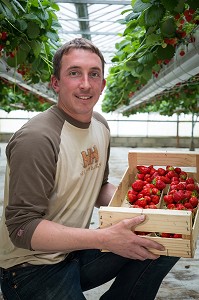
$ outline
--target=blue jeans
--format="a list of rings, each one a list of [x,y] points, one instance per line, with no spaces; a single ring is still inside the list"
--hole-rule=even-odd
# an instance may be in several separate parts
[[[81,300],[86,299],[82,292],[96,287],[114,278],[115,279],[109,290],[101,296],[101,300],[122,300],[154,300],[163,279],[178,260],[180,258],[162,256],[156,260],[147,260],[143,261],[135,260],[131,260],[108,252],[103,253],[98,250],[84,250],[74,252],[69,258],[57,264],[52,265],[30,266],[8,270],[2,270],[1,283],[1,289],[6,300]]]

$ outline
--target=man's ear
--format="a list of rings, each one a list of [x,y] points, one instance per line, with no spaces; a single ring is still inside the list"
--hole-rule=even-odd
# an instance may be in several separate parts
[[[59,81],[53,74],[51,77],[51,85],[55,92],[58,93],[59,91]]]

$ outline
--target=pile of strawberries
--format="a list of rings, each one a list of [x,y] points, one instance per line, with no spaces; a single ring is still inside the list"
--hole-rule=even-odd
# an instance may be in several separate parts
[[[164,169],[165,168],[155,168],[151,165],[152,166],[137,166],[138,173],[136,175],[136,180],[132,184],[131,189],[128,191],[127,198],[129,202],[133,208],[152,208],[157,209],[160,202],[163,191],[167,186],[168,190],[167,194],[163,196],[164,204],[164,208],[169,209],[183,210],[187,210],[194,211],[198,207],[199,199],[199,186],[193,178],[188,176],[187,172],[183,171],[178,167],[168,166]],[[156,233],[156,235],[166,238],[182,238],[182,234],[173,233],[167,233],[164,232],[160,233]],[[146,235],[150,234],[150,232],[134,232],[140,235]]]
[[[157,208],[158,203],[159,204],[162,192],[167,186],[169,187],[167,195],[164,195],[163,199],[166,207],[164,207],[168,209],[187,210],[192,210],[198,206],[199,196],[199,186],[192,177],[188,177],[188,174],[180,168],[171,166],[166,166],[166,168],[158,167],[160,168],[155,168],[151,165],[152,166],[137,166],[138,172],[136,176],[136,180],[132,184],[132,188],[128,192],[127,198],[132,207],[145,208]]]

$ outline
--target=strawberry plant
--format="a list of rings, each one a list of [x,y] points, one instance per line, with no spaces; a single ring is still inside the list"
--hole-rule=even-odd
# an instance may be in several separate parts
[[[51,0],[40,1],[34,0],[24,1],[26,0],[20,0],[10,1],[4,0],[0,2],[0,59],[6,67],[6,70],[13,70],[14,77],[16,73],[16,79],[19,75],[27,84],[32,84],[48,82],[50,78],[52,69],[52,59],[54,52],[59,45],[59,38],[57,32],[58,27],[60,27],[55,11],[59,10],[58,5]],[[15,85],[0,84],[0,94],[1,96],[0,107],[6,111],[17,109],[33,110],[38,111],[43,110],[51,105],[48,99],[37,96],[29,93],[25,94],[21,87]]]
[[[196,1],[190,0],[177,0],[179,1],[168,0],[146,1],[138,0],[132,2],[132,9],[128,11],[122,13],[127,16],[121,21],[126,27],[122,35],[123,39],[120,43],[116,44],[116,53],[112,60],[113,64],[109,71],[105,96],[102,103],[102,111],[107,112],[114,111],[124,105],[128,105],[133,98],[135,93],[141,89],[153,76],[157,78],[160,71],[174,56],[176,52],[176,48],[181,44],[186,45],[194,41],[194,33],[199,23],[198,8]],[[169,100],[174,99],[171,94],[167,95],[163,93],[158,101],[161,103],[166,99],[166,103],[164,111],[168,115],[172,115],[174,111],[179,110],[179,105],[174,101],[168,101],[168,95]],[[135,105],[123,114],[128,116],[137,112],[150,111],[157,111],[151,100],[141,105]],[[192,113],[192,109],[187,106],[188,101],[193,107],[196,100],[191,97],[185,98],[183,88],[177,90],[175,86],[173,94],[179,93],[179,98],[182,104],[186,101],[186,113]],[[188,83],[186,89],[191,91],[194,85]],[[175,110],[169,107],[170,102],[175,106]],[[179,55],[184,56],[183,49]],[[159,98],[155,97],[154,102]]]

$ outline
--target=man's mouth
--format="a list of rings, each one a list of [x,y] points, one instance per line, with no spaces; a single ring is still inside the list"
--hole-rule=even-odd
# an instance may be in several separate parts
[[[75,96],[78,98],[83,100],[87,100],[92,98],[92,96]]]

